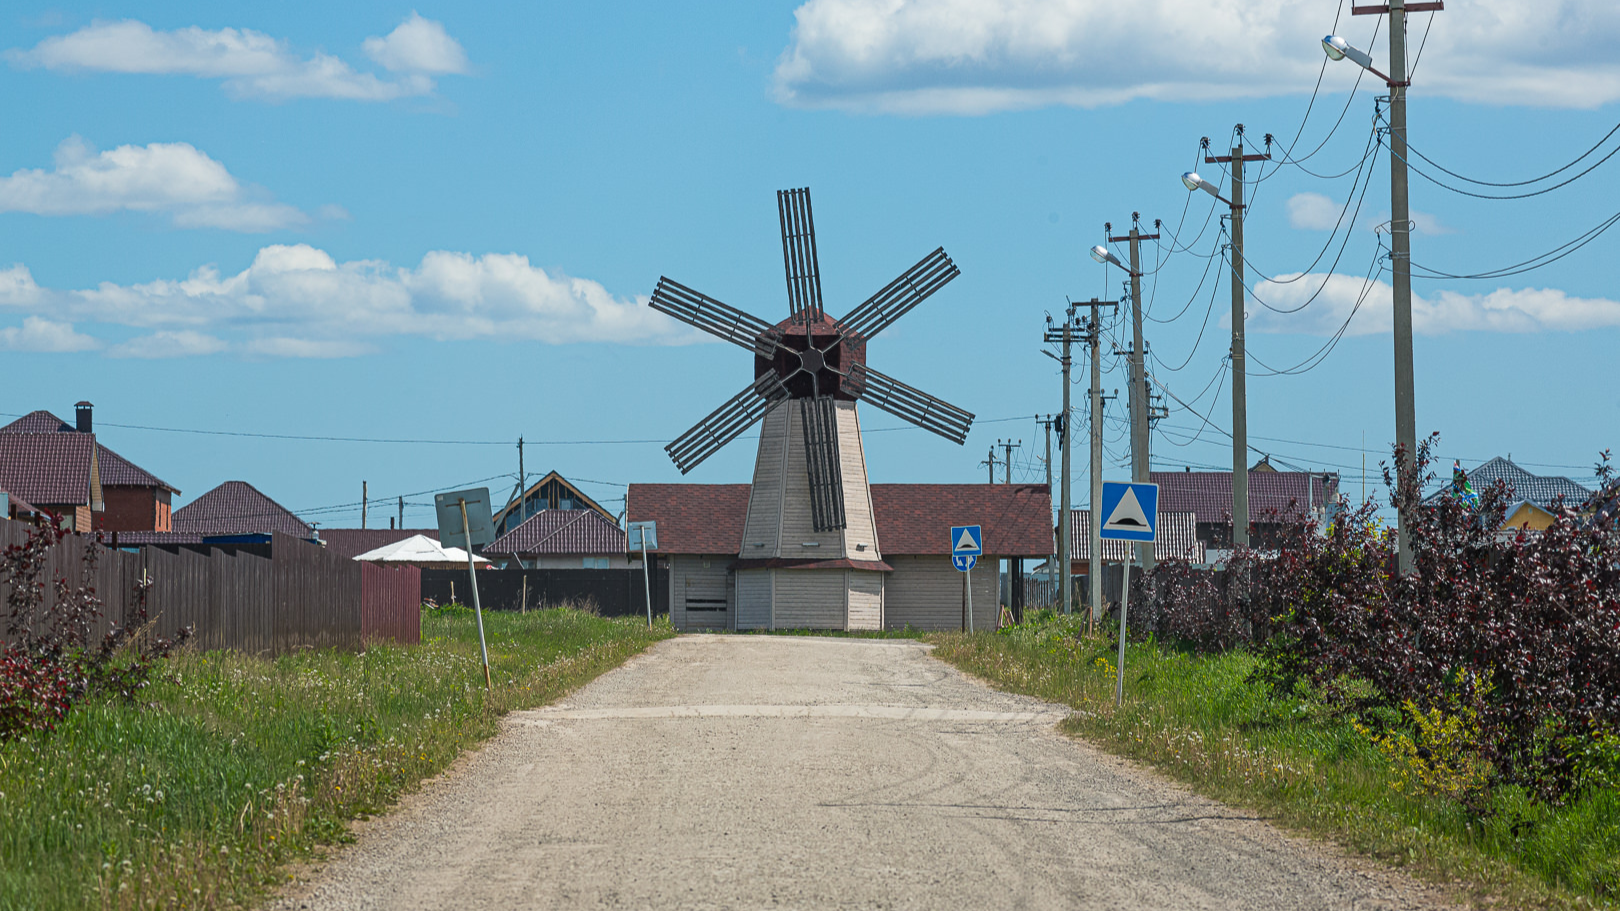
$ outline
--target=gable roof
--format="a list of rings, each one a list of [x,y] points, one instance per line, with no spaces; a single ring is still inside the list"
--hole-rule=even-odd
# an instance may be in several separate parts
[[[21,499],[47,508],[88,506],[100,509],[102,497],[96,463],[97,449],[93,434],[48,433],[0,433],[0,487]]]
[[[882,555],[949,555],[949,527],[979,523],[983,528],[988,553],[998,556],[1049,556],[1053,546],[1049,491],[1045,485],[936,484],[872,484],[871,488],[879,550]],[[659,553],[737,554],[741,549],[750,489],[749,484],[631,484],[628,492],[629,521],[658,521]]]
[[[556,471],[552,470],[524,490],[520,495],[494,514],[493,522],[498,529],[510,513],[516,512],[545,485],[552,482],[558,483],[572,494],[572,499],[582,506],[575,507],[594,510],[611,522],[615,521],[612,513],[583,492],[579,488]]]
[[[269,534],[278,532],[304,539],[315,538],[314,529],[291,512],[246,482],[228,480],[172,513],[173,530],[177,533],[213,536]]]
[[[1205,563],[1205,547],[1196,538],[1197,516],[1191,512],[1168,512],[1160,511],[1153,555],[1158,560],[1185,558],[1196,564]],[[1086,509],[1071,509],[1071,560],[1090,560],[1090,511]],[[1107,561],[1123,561],[1134,556],[1133,542],[1105,539],[1102,543],[1102,560]]]
[[[418,535],[437,541],[439,536],[438,529],[396,529],[322,528],[318,534],[328,552],[346,558],[350,558],[374,549]]]
[[[676,484],[630,484],[627,494],[627,521],[657,521],[658,552],[692,554],[738,554],[741,549],[751,484]]]
[[[985,554],[1001,557],[1050,556],[1054,547],[1050,493],[1047,485],[967,484],[871,484],[871,489],[880,554],[885,555],[950,555],[949,528],[960,525],[981,525]]]
[[[97,449],[101,483],[103,487],[154,487],[168,490],[174,494],[180,494],[179,490],[124,458],[98,442]],[[77,429],[46,410],[36,410],[0,428],[0,434],[15,433],[68,433],[77,434]]]
[[[1232,507],[1232,472],[1191,472],[1153,471],[1150,476],[1151,481],[1159,485],[1159,509],[1161,513],[1193,512],[1198,523],[1229,524]],[[1248,476],[1249,494],[1249,512],[1251,521],[1263,521],[1268,512],[1287,513],[1292,502],[1301,514],[1308,509],[1321,509],[1338,491],[1338,476],[1328,473],[1250,471]]]
[[[622,555],[627,552],[626,532],[591,509],[544,509],[532,515],[518,526],[483,549],[485,553],[573,555]]]
[[[1578,507],[1592,495],[1592,491],[1566,477],[1558,476],[1539,476],[1532,474],[1504,457],[1495,457],[1466,473],[1471,486],[1477,493],[1501,480],[1509,488],[1514,501],[1524,501],[1548,510],[1561,495],[1567,506]],[[1426,498],[1425,502],[1434,502],[1451,488],[1448,481],[1440,490]]]

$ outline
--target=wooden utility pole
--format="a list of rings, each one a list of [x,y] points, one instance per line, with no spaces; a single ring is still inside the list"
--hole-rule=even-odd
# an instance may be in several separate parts
[[[1021,439],[1015,443],[1011,439],[1004,441],[998,440],[997,444],[1004,449],[1005,455],[1003,462],[1004,472],[1004,483],[1010,485],[1011,451],[1016,448],[1021,448]]]
[[[1111,301],[1106,302],[1093,298],[1084,304],[1090,307],[1091,312],[1087,326],[1086,339],[1090,350],[1091,372],[1090,405],[1090,491],[1089,504],[1090,529],[1088,569],[1091,625],[1095,625],[1101,618],[1102,578],[1101,542],[1102,454],[1102,397],[1100,359],[1100,343],[1101,339],[1099,307],[1117,307],[1117,302]]]
[[[1248,491],[1245,339],[1244,334],[1246,287],[1244,275],[1243,192],[1243,162],[1270,160],[1269,153],[1244,155],[1242,146],[1243,124],[1236,126],[1238,141],[1227,156],[1205,156],[1205,163],[1226,163],[1230,164],[1231,184],[1229,202],[1231,215],[1231,313],[1232,330],[1231,351],[1233,427],[1232,521],[1233,547],[1249,545],[1249,504]]]
[[[404,500],[402,495],[398,499],[398,520],[400,529],[404,529],[403,515],[404,507]]]
[[[1389,131],[1391,178],[1391,259],[1393,300],[1394,382],[1398,479],[1404,488],[1414,483],[1416,440],[1413,339],[1411,304],[1411,267],[1406,96],[1409,85],[1406,63],[1406,12],[1444,10],[1443,2],[1412,2],[1392,0],[1386,5],[1352,6],[1352,15],[1390,15]],[[1411,525],[1406,514],[1400,516],[1396,567],[1402,576],[1411,571],[1412,553],[1407,532]]]
[[[1131,435],[1132,481],[1150,482],[1149,406],[1145,376],[1145,355],[1143,335],[1143,304],[1141,300],[1141,267],[1140,246],[1142,240],[1159,240],[1160,234],[1156,232],[1150,235],[1142,234],[1139,227],[1139,213],[1132,212],[1132,228],[1127,236],[1116,237],[1111,235],[1111,224],[1105,224],[1109,243],[1128,241],[1129,246],[1132,317],[1132,347],[1129,354],[1129,406]],[[1138,561],[1146,572],[1154,567],[1154,544],[1139,541],[1135,546]],[[1159,228],[1160,222],[1155,221],[1155,228]]]
[[[368,483],[363,480],[362,485],[362,503],[361,530],[367,529],[368,495]]]

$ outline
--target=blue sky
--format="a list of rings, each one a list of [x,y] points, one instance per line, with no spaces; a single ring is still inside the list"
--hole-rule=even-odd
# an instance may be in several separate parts
[[[835,314],[852,307],[939,244],[963,275],[871,345],[873,365],[979,415],[963,448],[864,409],[870,475],[877,481],[980,481],[987,448],[999,438],[1022,439],[1014,477],[1039,479],[1040,430],[1028,417],[1060,407],[1055,364],[1038,353],[1045,318],[1070,298],[1119,297],[1122,276],[1085,256],[1107,220],[1122,231],[1134,210],[1181,233],[1186,252],[1148,247],[1152,374],[1178,398],[1153,445],[1156,466],[1229,466],[1228,423],[1228,285],[1219,245],[1209,197],[1191,197],[1176,178],[1191,167],[1221,182],[1217,167],[1196,162],[1200,136],[1226,148],[1240,122],[1254,144],[1275,137],[1299,156],[1327,140],[1304,167],[1263,170],[1247,225],[1247,259],[1276,285],[1251,272],[1250,356],[1277,369],[1308,360],[1345,322],[1379,253],[1374,226],[1389,219],[1388,158],[1366,158],[1378,90],[1349,60],[1323,67],[1318,38],[1334,29],[1387,62],[1384,29],[1328,0],[1265,4],[816,0],[806,3],[455,4],[10,4],[3,23],[0,172],[0,411],[12,414],[94,400],[102,441],[196,497],[222,480],[245,479],[324,526],[356,525],[362,479],[379,502],[413,493],[406,524],[430,522],[429,491],[483,478],[504,497],[522,434],[530,473],[556,468],[613,507],[628,482],[679,479],[657,441],[671,440],[751,378],[745,353],[702,340],[643,306],[662,274],[775,321],[787,314],[773,190],[812,187],[825,294]],[[1612,357],[1620,337],[1615,231],[1538,270],[1489,280],[1417,280],[1418,427],[1442,433],[1441,455],[1471,463],[1507,452],[1530,469],[1582,478],[1620,426]],[[1442,14],[1412,16],[1411,144],[1439,166],[1482,182],[1521,182],[1566,165],[1615,127],[1620,13],[1601,0],[1454,0]],[[1393,434],[1388,284],[1372,285],[1343,338],[1307,373],[1273,376],[1250,360],[1250,443],[1290,464],[1357,474],[1364,440],[1372,472]],[[1475,200],[1413,175],[1414,262],[1460,276],[1509,266],[1558,247],[1612,217],[1620,164],[1612,161],[1556,191],[1523,200]],[[702,464],[689,481],[746,481],[755,453],[745,438]],[[1578,173],[1620,144],[1613,138],[1572,170],[1514,191],[1461,182],[1420,161],[1430,176],[1491,196],[1541,189]],[[1107,411],[1110,477],[1126,457],[1123,397]],[[364,443],[176,433],[117,425],[295,436],[442,441]],[[1123,372],[1110,356],[1104,388],[1124,388]],[[1347,203],[1348,238],[1328,231]]]

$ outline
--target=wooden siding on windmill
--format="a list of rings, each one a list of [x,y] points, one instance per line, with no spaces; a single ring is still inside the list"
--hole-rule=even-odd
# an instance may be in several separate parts
[[[851,570],[846,572],[848,577],[847,591],[848,595],[847,628],[851,630],[880,630],[884,628],[884,600],[885,582],[883,573]]]
[[[730,555],[677,555],[671,558],[671,621],[676,629],[724,629],[729,627],[732,606],[732,576],[728,568],[735,558]]]
[[[846,629],[847,595],[845,573],[810,570],[776,569],[771,571],[774,576],[774,629]]]
[[[807,400],[789,400],[781,410],[788,412],[787,456],[784,462],[784,474],[782,487],[781,556],[788,559],[834,559],[842,557],[843,534],[841,530],[815,532],[809,487],[807,454],[801,413],[807,406]]]
[[[781,516],[786,466],[786,449],[784,427],[791,408],[784,402],[768,412],[761,423],[761,431],[753,483],[750,490],[741,553],[746,558],[781,556],[783,544],[781,536]]]
[[[891,555],[885,559],[895,570],[886,578],[884,611],[886,629],[900,629],[908,626],[921,630],[960,630],[964,624],[964,573],[957,571],[948,557]],[[999,615],[999,580],[993,562],[972,573],[974,629],[994,629]]]
[[[837,402],[838,431],[846,516],[845,543],[845,554],[849,559],[876,561],[881,559],[879,542],[868,482],[858,415],[854,402]]]
[[[734,628],[738,630],[761,629],[773,629],[772,605],[773,575],[770,569],[737,571],[735,578]]]

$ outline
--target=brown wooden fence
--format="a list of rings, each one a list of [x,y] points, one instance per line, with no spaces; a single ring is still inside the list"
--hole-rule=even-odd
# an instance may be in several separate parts
[[[100,547],[92,537],[74,534],[52,548],[47,564],[46,608],[55,604],[54,579],[63,578],[78,586],[87,548],[97,548],[96,563],[89,581],[103,605],[98,637],[122,616],[140,579],[150,580],[146,609],[158,635],[173,638],[184,628],[191,628],[198,649],[233,649],[255,654],[279,654],[308,648],[359,648],[364,642],[385,639],[407,644],[420,641],[420,570],[386,568],[358,563],[327,552],[320,546],[287,536],[274,535],[267,557],[236,548],[165,548],[147,545],[134,552]],[[23,522],[0,520],[0,547],[24,543],[29,527]],[[8,592],[0,582],[0,601]]]

